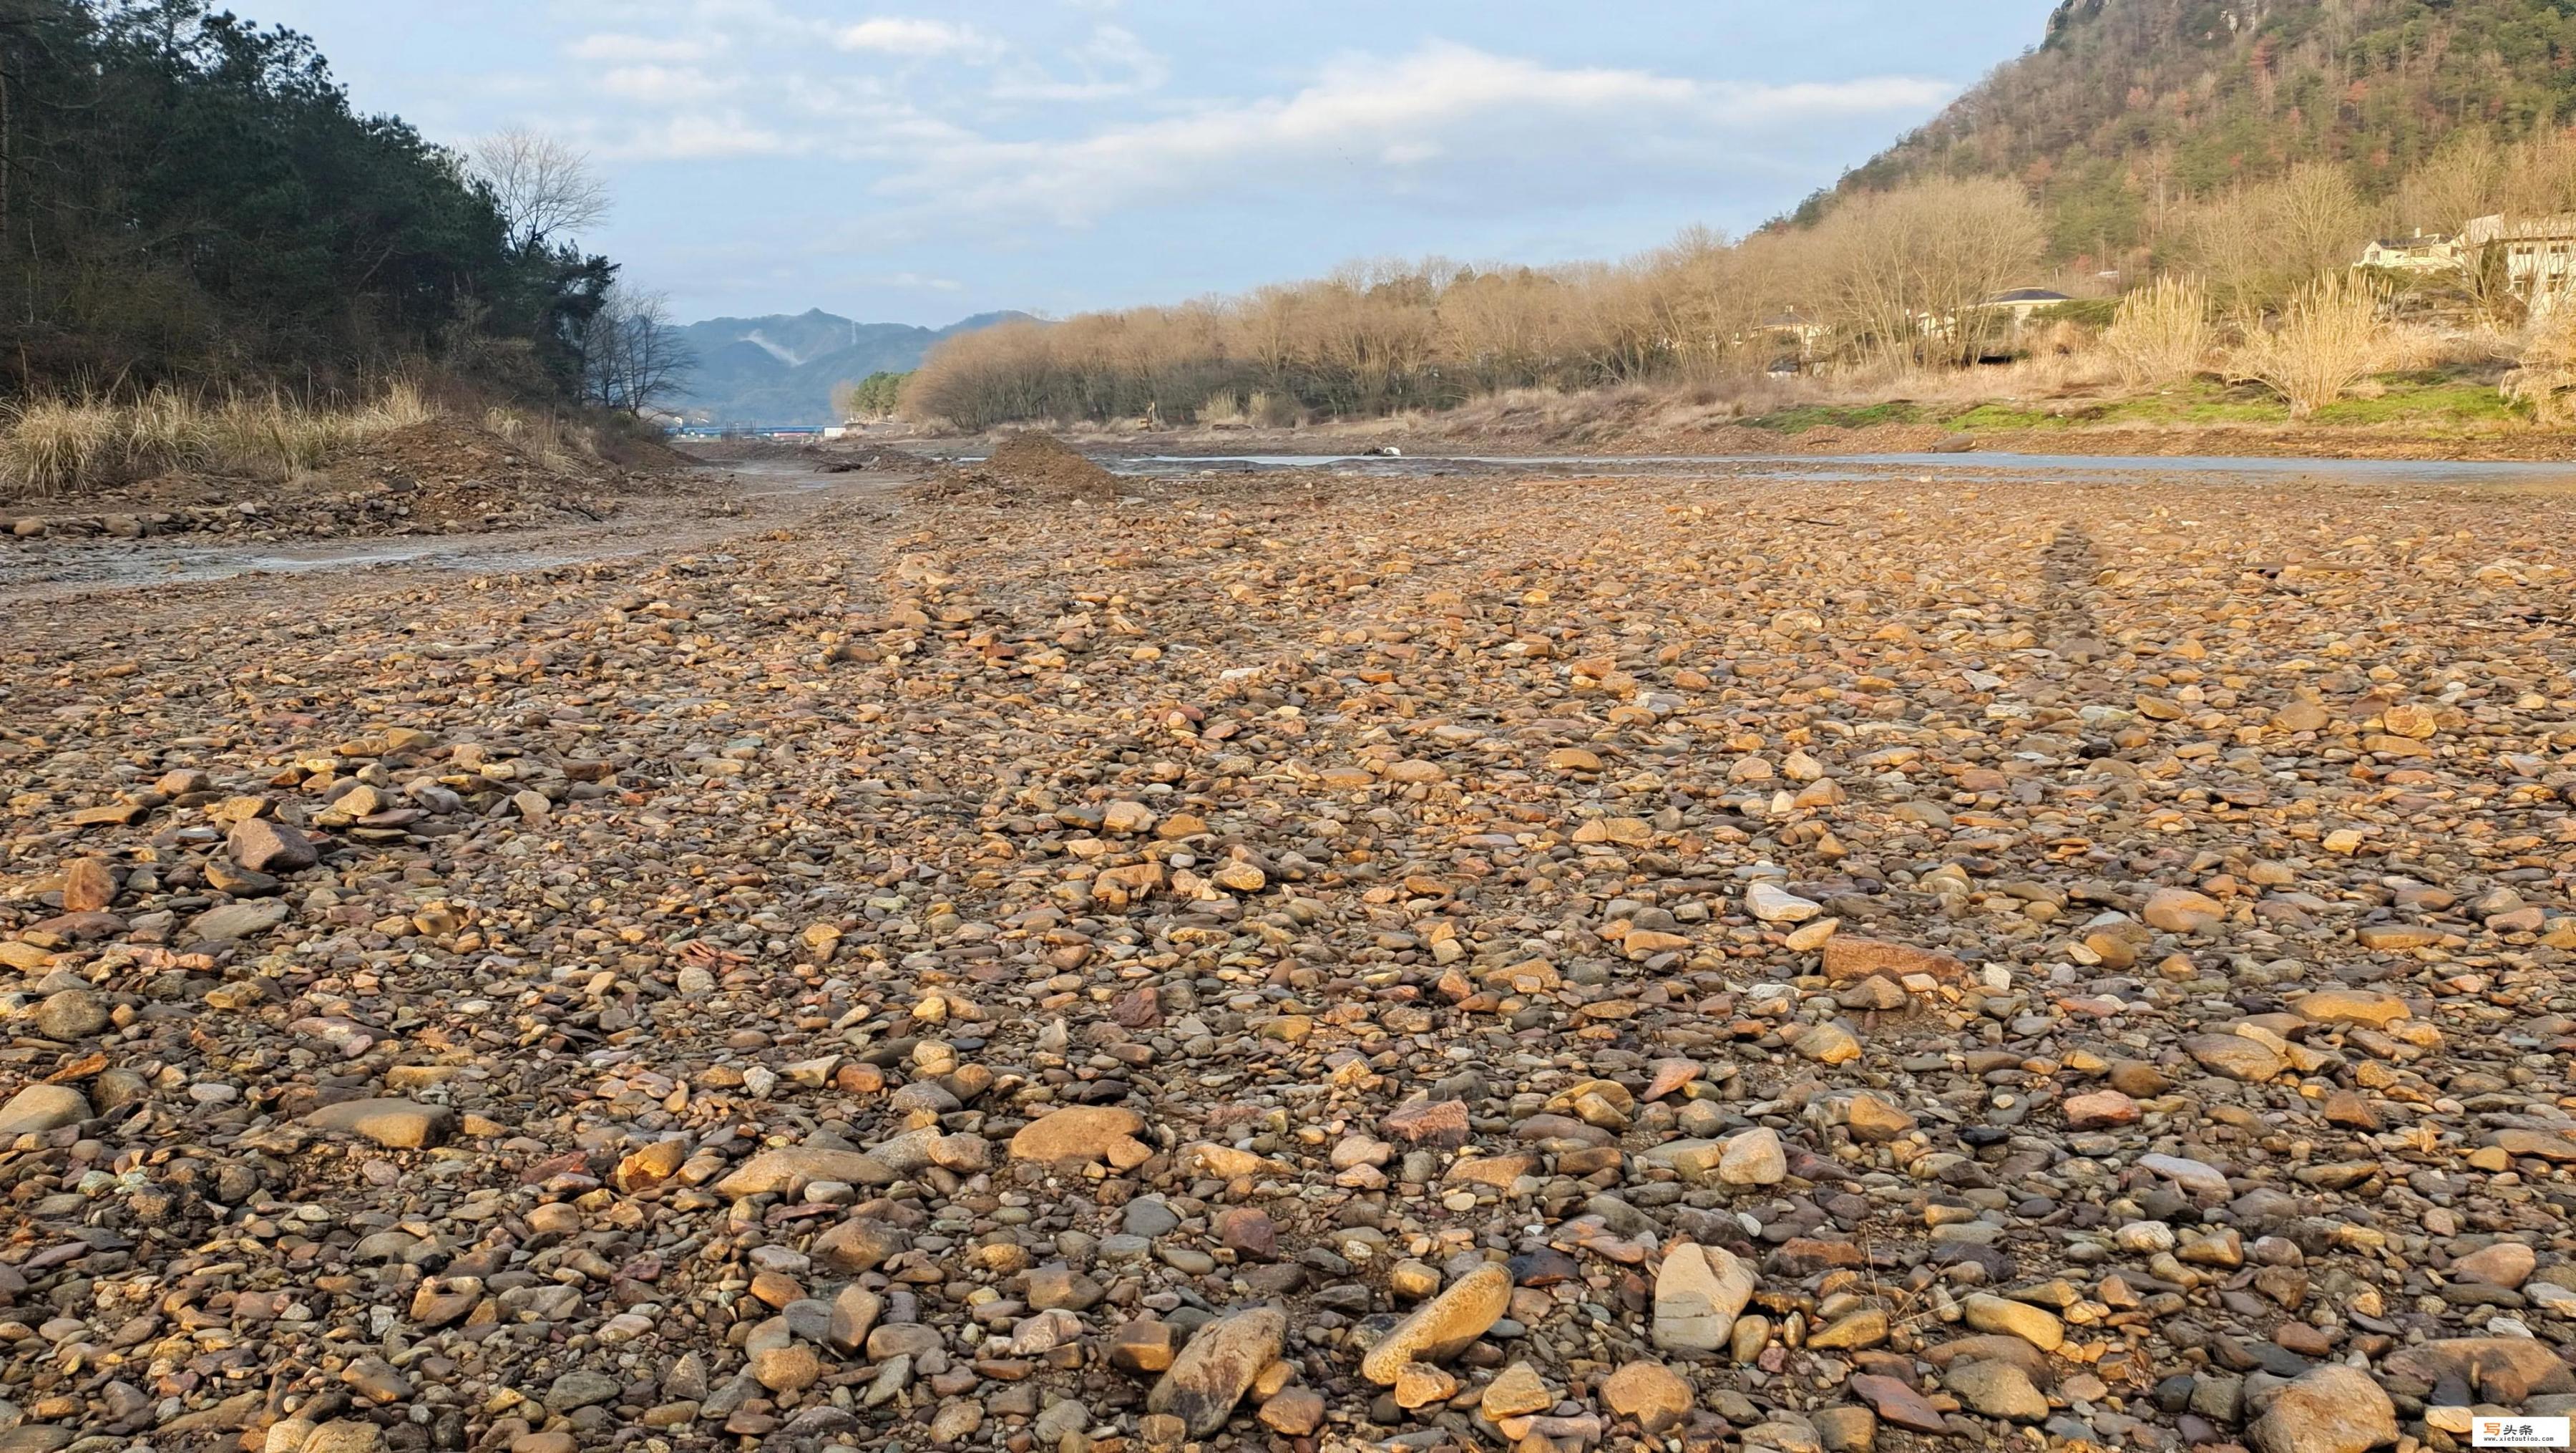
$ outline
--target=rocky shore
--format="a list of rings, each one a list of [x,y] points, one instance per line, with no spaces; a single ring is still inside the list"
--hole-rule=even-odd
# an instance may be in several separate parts
[[[1116,503],[1026,505],[934,490],[677,555],[473,580],[295,580],[90,609],[1,644],[0,1449],[637,1450],[1717,1449],[2230,1448],[2279,1453],[2464,1448],[2474,1417],[2576,1410],[2575,1099],[2576,510],[2539,492],[2203,481],[2145,488],[1910,480],[1169,481]]]

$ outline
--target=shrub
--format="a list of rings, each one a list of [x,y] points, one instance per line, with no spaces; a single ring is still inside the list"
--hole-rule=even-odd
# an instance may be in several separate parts
[[[2294,293],[2272,329],[2253,327],[2228,361],[2231,376],[2267,386],[2287,403],[2293,419],[2306,417],[2382,366],[2388,350],[2387,330],[2378,315],[2380,295],[2366,280],[2346,271],[2325,275]]]
[[[2506,398],[2528,405],[2540,422],[2554,424],[2576,423],[2576,306],[2561,306],[2541,314],[2530,323],[2518,368],[2505,375],[2500,386]]]
[[[2120,378],[2144,390],[2191,379],[2210,357],[2210,298],[2197,282],[2183,278],[2159,278],[2124,298],[2102,336],[2102,348],[2120,368]]]
[[[2103,338],[2103,347],[2117,365],[2125,381],[2136,387],[2157,387],[2185,380],[2202,370],[2213,341],[2206,294],[2197,282],[2166,276],[2122,299]]]

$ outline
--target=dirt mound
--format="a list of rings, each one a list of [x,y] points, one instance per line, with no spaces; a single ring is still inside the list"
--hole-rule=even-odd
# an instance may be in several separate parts
[[[196,533],[275,538],[467,533],[582,518],[597,521],[617,511],[626,497],[651,494],[683,476],[679,468],[635,468],[535,446],[534,441],[505,438],[456,416],[443,415],[339,446],[320,465],[281,479],[176,471],[84,494],[78,501],[34,502],[22,509],[0,508],[0,526],[16,537],[140,537]]]
[[[998,443],[986,459],[949,468],[922,486],[924,497],[953,499],[983,496],[998,504],[1052,502],[1113,503],[1125,492],[1116,477],[1052,435],[1032,431],[1011,434]]]

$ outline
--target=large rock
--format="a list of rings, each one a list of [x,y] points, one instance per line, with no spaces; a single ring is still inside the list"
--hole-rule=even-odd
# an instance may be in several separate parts
[[[227,846],[234,861],[243,868],[262,873],[287,873],[315,866],[319,856],[316,846],[296,828],[265,818],[251,818],[238,823],[229,834]]]
[[[1827,979],[1837,982],[1874,977],[1900,979],[1921,973],[1946,982],[1961,982],[1969,976],[1965,962],[1946,952],[1840,933],[1824,944],[1823,967]]]
[[[2183,1049],[2205,1069],[2216,1075],[2241,1082],[2258,1083],[2271,1079],[2287,1067],[2285,1061],[2270,1048],[2252,1039],[2230,1034],[2188,1035],[2182,1042]]]
[[[389,1098],[346,1101],[322,1107],[304,1116],[304,1123],[319,1129],[355,1134],[389,1148],[418,1149],[441,1143],[455,1123],[456,1113],[444,1106],[426,1105],[405,1099]]]
[[[892,1185],[899,1177],[875,1157],[860,1151],[822,1147],[798,1146],[761,1151],[714,1185],[717,1193],[732,1197],[792,1192],[814,1182],[833,1182],[861,1186]]]
[[[1938,1408],[1908,1382],[1883,1374],[1866,1373],[1853,1376],[1848,1385],[1852,1393],[1869,1401],[1879,1418],[1914,1432],[1940,1434],[1949,1431],[1947,1420]]]
[[[1120,1169],[1129,1169],[1151,1158],[1152,1150],[1135,1137],[1145,1124],[1136,1112],[1115,1106],[1074,1106],[1057,1109],[1031,1122],[1015,1134],[1008,1147],[1011,1159],[1049,1164],[1107,1162]]]
[[[2140,918],[2153,927],[2176,933],[2191,933],[2215,926],[2225,920],[2226,907],[2213,898],[2192,890],[2160,887],[2151,893],[2140,911]]]
[[[2537,1267],[2537,1256],[2531,1247],[2517,1242],[2499,1242],[2471,1254],[2454,1259],[2449,1274],[2453,1281],[2475,1283],[2513,1289],[2519,1289]]]
[[[2215,1168],[2198,1160],[2152,1152],[2138,1158],[2139,1167],[2171,1179],[2186,1191],[2204,1195],[2225,1195],[2228,1190],[2227,1178]]]
[[[2497,1336],[2438,1339],[2390,1353],[2381,1366],[2389,1387],[2400,1394],[2423,1398],[2445,1379],[2455,1379],[2480,1395],[2481,1400],[2514,1405],[2527,1396],[2576,1393],[2576,1377],[2551,1344],[2528,1337]]]
[[[187,936],[194,941],[210,943],[230,942],[264,932],[284,921],[289,913],[288,905],[280,899],[259,899],[233,902],[210,909],[192,919],[187,928]]]
[[[298,1453],[380,1453],[385,1445],[381,1431],[373,1424],[359,1419],[336,1419],[314,1428],[301,1442]]]
[[[1414,1312],[1371,1347],[1360,1365],[1363,1375],[1379,1385],[1393,1385],[1407,1364],[1417,1361],[1437,1363],[1458,1355],[1490,1329],[1508,1308],[1513,1280],[1505,1264],[1489,1262],[1468,1273]]]
[[[2328,1364],[2305,1373],[2281,1390],[2270,1406],[2247,1430],[2247,1442],[2258,1453],[2358,1453],[2397,1441],[2399,1431],[2391,1398],[2369,1374],[2351,1366]]]
[[[2379,1029],[2410,1016],[2411,1011],[2404,1001],[2390,994],[2354,989],[2329,989],[2305,995],[2289,1005],[2293,1012],[2314,1023],[2341,1024],[2360,1024]]]
[[[1727,1346],[1730,1332],[1758,1284],[1754,1269],[1722,1248],[1683,1243],[1669,1249],[1656,1276],[1652,1337],[1656,1346],[1669,1350],[1712,1352]]]
[[[2001,1296],[1980,1293],[1967,1296],[1963,1305],[1964,1318],[1968,1326],[1978,1331],[2015,1336],[2044,1352],[2057,1349],[2065,1340],[2064,1326],[2059,1318],[2040,1307]]]
[[[1823,911],[1820,904],[1790,893],[1779,885],[1757,880],[1746,888],[1744,901],[1747,912],[1762,922],[1778,924],[1797,924],[1812,918]]]
[[[2048,1399],[2019,1367],[2000,1361],[1954,1363],[1944,1376],[1944,1385],[1967,1406],[1984,1416],[2031,1422],[2045,1420],[2049,1411]]]
[[[1715,1169],[1716,1177],[1721,1183],[1742,1186],[1766,1186],[1778,1183],[1787,1176],[1786,1153],[1777,1132],[1766,1126],[1738,1134],[1727,1141]]]
[[[82,1093],[68,1086],[39,1084],[26,1086],[0,1107],[0,1136],[14,1136],[44,1132],[90,1119],[91,1108]]]
[[[1632,1418],[1649,1434],[1659,1434],[1677,1424],[1690,1412],[1695,1400],[1690,1384],[1660,1362],[1641,1360],[1625,1364],[1603,1381],[1600,1391],[1603,1402],[1617,1416]]]
[[[1201,1326],[1148,1395],[1147,1411],[1181,1418],[1193,1438],[1206,1438],[1221,1428],[1260,1372],[1280,1355],[1288,1328],[1287,1314],[1277,1307],[1263,1306],[1240,1311]]]

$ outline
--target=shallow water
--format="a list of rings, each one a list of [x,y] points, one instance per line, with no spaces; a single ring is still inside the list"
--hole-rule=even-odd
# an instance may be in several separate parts
[[[136,541],[96,538],[0,540],[0,603],[263,575],[294,578],[375,568],[500,575],[615,559],[650,551],[698,548],[764,525],[782,523],[837,501],[872,497],[889,504],[904,481],[884,474],[818,473],[802,458],[748,460],[716,467],[742,486],[725,493],[722,513],[687,503],[645,507],[607,521],[474,534],[231,543],[191,535]],[[1903,469],[1912,478],[1992,479],[1998,476],[2043,474],[2060,479],[2146,474],[2433,485],[2576,484],[2576,463],[2010,454],[1980,451],[1972,454],[1784,455],[1238,455],[1092,456],[1114,473],[1148,479],[1212,471],[1329,470],[1393,480],[1491,471],[1660,476],[1705,472],[1732,478],[1790,478],[1822,482],[1867,482]]]
[[[1258,469],[1357,466],[1372,474],[1404,475],[1449,467],[1536,469],[1618,473],[1710,469],[1742,474],[1749,465],[1800,477],[1857,466],[1939,469],[1972,473],[2043,472],[2058,475],[2149,472],[2200,475],[2242,474],[2278,478],[2312,477],[2429,484],[2576,482],[2576,462],[2356,459],[2256,456],[2140,456],[2023,454],[1980,450],[1968,453],[1904,453],[1836,455],[1412,455],[1394,458],[1366,455],[1205,455],[1095,456],[1114,473],[1153,475],[1180,469],[1229,465]],[[1844,473],[1826,478],[1873,478]]]

